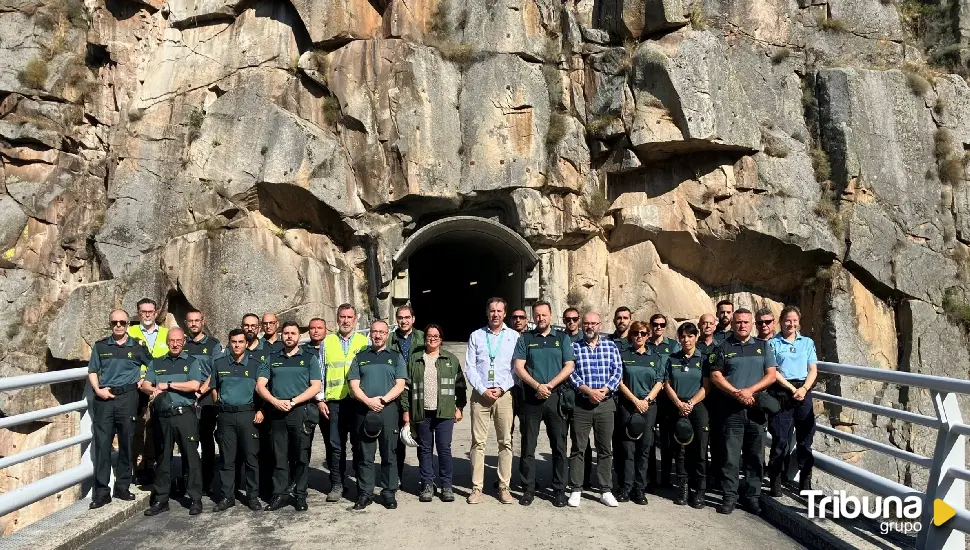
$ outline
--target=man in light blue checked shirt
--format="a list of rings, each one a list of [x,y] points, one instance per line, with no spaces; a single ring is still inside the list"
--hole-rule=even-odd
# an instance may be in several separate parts
[[[590,312],[585,314],[583,322],[583,339],[572,344],[576,358],[575,369],[569,378],[576,389],[576,402],[571,421],[571,431],[572,441],[569,460],[570,483],[573,488],[567,503],[572,507],[577,507],[581,502],[585,454],[589,441],[590,430],[593,430],[598,459],[597,464],[597,475],[599,487],[603,490],[600,501],[610,507],[619,506],[611,491],[613,454],[612,445],[616,407],[614,396],[622,377],[622,362],[619,349],[613,342],[599,337],[601,319],[598,313]]]

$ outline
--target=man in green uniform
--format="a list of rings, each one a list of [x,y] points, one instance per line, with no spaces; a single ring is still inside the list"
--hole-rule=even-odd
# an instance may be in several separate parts
[[[749,415],[756,402],[754,395],[766,389],[775,381],[777,364],[771,346],[765,341],[752,337],[753,315],[749,309],[740,308],[733,313],[734,333],[720,343],[706,361],[712,384],[720,391],[713,391],[711,406],[722,436],[719,456],[723,502],[717,509],[717,513],[730,514],[738,503],[739,489],[739,469],[742,463],[745,471],[745,485],[742,489],[742,504],[753,513],[760,513],[759,499],[764,471],[765,424],[752,419]]]
[[[293,473],[295,506],[296,511],[306,511],[308,507],[306,503],[311,446],[316,425],[319,421],[319,414],[314,400],[322,385],[322,371],[317,356],[299,346],[300,331],[296,322],[289,321],[283,324],[282,330],[284,347],[282,351],[271,355],[268,363],[260,365],[256,389],[268,405],[275,461],[273,480],[273,498],[264,510],[272,512],[289,504],[290,495],[287,490],[291,477],[291,461],[296,469]]]
[[[716,345],[714,335],[717,328],[717,319],[713,314],[707,313],[700,316],[697,325],[699,332],[697,347],[698,352],[701,356],[706,358],[713,350]]]
[[[532,505],[535,495],[535,452],[538,440],[540,423],[545,423],[552,452],[554,506],[563,507],[567,505],[566,489],[568,415],[561,414],[562,390],[559,386],[565,382],[573,372],[575,357],[570,339],[563,332],[551,330],[551,307],[548,302],[539,301],[531,308],[536,328],[523,334],[518,341],[513,356],[513,366],[523,385],[523,401],[521,407],[521,443],[520,478],[523,490],[519,503],[524,506]]]
[[[255,512],[260,510],[258,482],[258,462],[259,434],[256,426],[257,416],[261,423],[263,413],[255,409],[254,396],[260,364],[250,360],[246,352],[246,342],[244,330],[234,328],[229,334],[229,351],[216,359],[213,365],[211,378],[212,396],[218,411],[218,423],[219,445],[223,460],[220,472],[223,496],[213,509],[215,513],[235,506],[236,453],[241,452],[244,458],[248,507]]]
[[[628,334],[632,321],[632,312],[627,306],[621,306],[615,309],[613,323],[615,328],[614,332],[610,335],[610,339],[615,343],[621,352],[628,348],[629,344],[628,338]]]
[[[216,427],[216,413],[212,396],[209,392],[213,360],[223,352],[220,341],[204,332],[205,320],[201,311],[193,308],[186,313],[184,321],[186,327],[187,335],[184,351],[200,361],[204,382],[197,395],[202,469],[202,485],[204,494],[211,494],[213,479],[215,475],[215,447],[214,434]],[[187,474],[183,467],[183,477]]]
[[[425,332],[414,328],[416,319],[412,308],[408,305],[397,307],[396,314],[397,328],[391,333],[388,345],[389,350],[398,352],[403,358],[405,365],[409,364],[411,354],[425,350]],[[399,483],[403,483],[403,472],[407,447],[403,441],[399,439],[397,443],[397,463]],[[403,427],[403,420],[399,422],[399,427]]]
[[[273,481],[274,453],[272,444],[271,427],[269,421],[265,420],[256,422],[259,442],[258,457],[259,465],[258,469],[259,477],[258,485],[261,492],[260,497],[267,501],[272,500],[273,492]],[[260,317],[254,313],[245,313],[241,321],[241,328],[244,332],[246,341],[246,353],[249,361],[253,361],[258,365],[269,360],[271,353],[270,345],[265,343],[258,336],[260,325]],[[268,409],[262,398],[257,391],[254,401],[257,411],[263,411],[263,416],[267,417]],[[237,477],[237,485],[242,486],[242,480]]]
[[[116,309],[109,314],[111,336],[97,341],[93,347],[88,365],[88,380],[94,392],[94,398],[91,405],[93,441],[94,485],[90,509],[100,508],[111,501],[108,485],[111,473],[111,454],[114,437],[118,436],[118,454],[114,496],[123,500],[135,500],[129,489],[132,479],[132,447],[138,409],[138,385],[151,360],[146,350],[127,334],[128,316],[124,310]]]
[[[188,462],[186,490],[191,500],[189,515],[196,515],[202,512],[201,462],[198,452],[198,422],[195,409],[195,394],[203,382],[200,362],[184,351],[185,335],[181,329],[176,328],[169,330],[167,344],[169,352],[165,357],[154,360],[148,370],[140,390],[151,397],[153,413],[159,420],[161,452],[156,463],[153,493],[154,503],[144,514],[150,517],[169,510],[169,496],[171,484],[171,461],[176,440],[179,446],[182,460]]]
[[[580,327],[581,316],[579,310],[573,307],[569,307],[563,312],[562,319],[564,329],[562,331],[568,335],[573,343],[583,340],[583,332]]]
[[[283,350],[284,344],[279,332],[280,330],[278,318],[274,313],[263,313],[261,324],[263,332],[262,343],[270,349],[273,354]]]
[[[668,427],[670,418],[676,414],[665,392],[661,392],[657,399],[658,411],[658,417],[655,427],[657,433],[656,443],[651,449],[648,463],[649,469],[648,480],[651,488],[656,484],[656,450],[659,446],[661,458],[660,479],[659,486],[667,488],[671,487],[671,464],[674,459]],[[680,345],[674,340],[664,336],[667,325],[667,319],[663,314],[655,313],[650,318],[649,323],[651,335],[646,343],[647,349],[661,357],[661,366],[665,365],[671,354],[680,351]]]
[[[734,304],[729,300],[721,300],[716,305],[716,312],[718,323],[717,327],[714,333],[714,338],[717,344],[721,342],[732,334],[732,318],[734,311]]]
[[[362,510],[372,502],[374,488],[376,483],[375,456],[379,447],[381,458],[381,480],[383,505],[388,509],[397,509],[396,492],[398,486],[396,448],[399,432],[400,405],[398,398],[404,390],[408,379],[406,366],[401,355],[385,348],[389,330],[386,322],[377,320],[370,325],[371,348],[358,353],[353,359],[348,375],[351,393],[359,402],[356,407],[355,430],[359,439],[360,459],[356,460],[358,483],[358,500],[353,509]],[[377,437],[369,437],[363,428],[369,412],[379,414],[382,426]]]

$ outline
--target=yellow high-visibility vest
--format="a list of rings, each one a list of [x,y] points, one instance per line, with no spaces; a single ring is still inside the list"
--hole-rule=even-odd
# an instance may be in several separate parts
[[[327,335],[324,341],[325,365],[325,377],[324,386],[325,397],[327,401],[343,399],[349,396],[349,384],[347,379],[351,363],[357,353],[366,349],[369,345],[367,337],[356,332],[351,338],[347,354],[344,354],[339,335],[335,334]]]
[[[154,347],[150,347],[147,339],[142,330],[140,323],[136,323],[128,327],[128,335],[138,341],[146,348],[153,359],[157,359],[168,355],[169,351],[167,344],[167,338],[169,329],[165,327],[159,326],[155,342]]]

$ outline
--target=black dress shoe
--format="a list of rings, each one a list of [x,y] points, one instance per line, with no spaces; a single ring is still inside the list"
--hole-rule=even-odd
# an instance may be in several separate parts
[[[149,509],[145,510],[144,515],[147,516],[154,516],[160,513],[169,511],[170,507],[168,501],[163,502],[157,502],[152,505]]]
[[[749,512],[756,515],[760,515],[761,511],[762,511],[759,500],[757,498],[753,498],[745,501],[743,507]]]
[[[704,491],[696,491],[692,496],[689,502],[689,506],[696,509],[701,509],[705,507],[705,495]]]
[[[812,490],[812,475],[811,471],[802,471],[799,476],[799,492],[803,491]]]
[[[254,512],[258,512],[264,508],[259,504],[259,497],[249,497],[249,509]]]
[[[189,511],[189,515],[193,515],[192,516],[201,514],[203,511],[203,506],[201,500],[192,501],[190,505]]]
[[[295,502],[294,507],[296,511],[308,511],[308,506],[305,498],[298,498]]]
[[[357,501],[353,507],[353,510],[363,510],[372,503],[372,499],[365,497],[360,497]]]
[[[105,497],[99,499],[97,498],[93,499],[89,505],[89,509],[96,509],[105,506],[111,502],[111,497]]]
[[[567,504],[567,497],[565,491],[555,491],[553,505],[558,508],[564,508]]]
[[[289,504],[289,499],[288,495],[274,495],[272,499],[268,505],[263,509],[266,511],[274,511],[283,508]]]
[[[395,495],[387,495],[382,498],[384,507],[390,510],[397,509],[398,505]]]
[[[728,515],[732,513],[735,509],[736,503],[733,501],[727,500],[729,501],[725,501],[716,507],[716,512],[720,514]]]
[[[521,496],[519,500],[519,504],[523,506],[530,506],[533,502],[535,497],[534,493],[530,492],[526,492]]]
[[[134,501],[136,497],[130,491],[126,489],[115,489],[113,496],[118,499],[128,501]]]
[[[631,495],[630,500],[638,505],[648,505],[648,500],[646,496],[642,490],[635,490]]]
[[[215,512],[219,512],[224,511],[235,506],[236,503],[234,499],[224,498],[216,504],[212,511]]]
[[[615,494],[617,502],[629,502],[631,499],[630,494],[625,492],[620,491]]]

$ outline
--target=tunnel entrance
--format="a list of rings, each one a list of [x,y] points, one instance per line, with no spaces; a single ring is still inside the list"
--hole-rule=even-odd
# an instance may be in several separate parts
[[[485,324],[485,303],[491,296],[500,296],[508,301],[510,310],[538,298],[538,284],[535,267],[539,258],[523,238],[498,222],[483,218],[461,216],[440,220],[421,229],[409,238],[395,256],[398,272],[394,294],[395,305],[409,303],[414,307],[418,329],[432,322],[441,326],[446,341],[465,341],[472,332]]]

